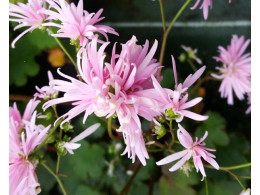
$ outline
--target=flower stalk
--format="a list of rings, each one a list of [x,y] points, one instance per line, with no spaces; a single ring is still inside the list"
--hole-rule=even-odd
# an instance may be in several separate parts
[[[52,36],[58,44],[63,51],[67,56],[74,66],[76,70],[77,74],[78,75],[79,75],[79,71],[77,65],[75,61],[64,46],[63,45],[57,37],[53,36]],[[51,34],[53,34],[53,32],[51,28],[49,27],[48,29]],[[82,81],[80,76],[79,79],[81,81]]]
[[[174,24],[181,14],[185,9],[191,1],[192,0],[187,0],[181,8],[177,13],[171,22],[167,29],[164,33],[163,35],[163,39],[161,48],[159,62],[161,66],[163,63],[164,55],[167,41],[168,35],[170,31]],[[165,18],[164,20],[163,24],[165,22]]]
[[[109,137],[113,140],[120,140],[121,138],[122,137],[116,136],[114,136],[112,132],[112,117],[110,117],[107,122],[107,126]]]
[[[63,195],[68,195],[62,182],[60,178],[52,171],[50,167],[43,162],[41,162],[41,163],[46,170],[54,176],[54,177],[57,181],[63,193]]]

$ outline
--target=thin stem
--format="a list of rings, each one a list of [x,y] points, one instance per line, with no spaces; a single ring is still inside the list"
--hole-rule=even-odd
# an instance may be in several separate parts
[[[57,112],[56,105],[53,105],[52,107],[56,118],[58,119],[59,117]]]
[[[247,163],[239,165],[227,167],[220,167],[221,170],[232,170],[239,169],[251,166],[251,162],[249,163]]]
[[[206,195],[209,195],[208,184],[208,183],[206,176],[204,180],[205,180],[205,181]]]
[[[58,155],[57,159],[56,170],[56,174],[60,173],[59,172],[60,162],[61,157],[57,152],[57,157]],[[62,138],[62,131],[63,131],[61,127],[60,130],[59,139],[61,142]]]
[[[58,44],[60,47],[70,60],[74,66],[76,70],[78,76],[79,74],[80,76],[78,68],[76,63],[72,57],[60,41],[57,37],[53,36],[52,36]],[[51,28],[50,27],[48,28],[51,34],[53,34],[53,32]],[[79,78],[82,82],[81,77],[79,77]]]
[[[245,186],[244,186],[237,176],[237,175],[232,172],[228,170],[224,170],[233,176],[238,182],[243,189],[244,190],[246,190]]]
[[[165,149],[164,145],[159,142],[155,141],[154,145],[160,148]]]
[[[166,46],[167,38],[170,31],[174,24],[181,14],[191,1],[192,0],[187,0],[175,16],[171,22],[169,26],[165,32],[164,32],[162,44],[160,53],[160,57],[159,62],[161,66],[163,64],[163,60]]]
[[[162,19],[163,29],[164,33],[166,30],[166,26],[165,17],[163,4],[162,0],[158,0],[160,5],[160,10]]]
[[[251,162],[249,163],[247,163],[239,165],[227,167],[220,167],[219,169],[229,173],[230,174],[236,179],[243,189],[243,190],[247,190],[246,189],[242,183],[239,179],[238,177],[245,178],[243,179],[248,179],[250,178],[251,180],[251,177],[248,178],[248,176],[238,176],[229,170],[234,170],[243,168],[251,166]],[[205,165],[205,167],[213,169],[215,169],[214,167],[209,165]]]
[[[244,176],[236,175],[240,178],[245,179],[250,179],[251,181],[251,176]]]
[[[227,167],[219,167],[219,169],[224,171],[227,170],[232,170],[239,169],[251,166],[251,161],[250,163],[246,163],[244,164],[238,165]],[[210,165],[205,165],[205,167],[213,169],[216,169],[212,166]]]
[[[45,169],[49,171],[49,173],[50,173],[54,176],[58,183],[64,195],[67,195],[67,193],[63,184],[60,178],[53,172],[49,166],[48,166],[43,162],[40,163],[45,167]]]
[[[190,59],[187,59],[188,62],[190,66],[193,70],[195,73],[197,70],[197,69],[193,63]]]
[[[111,125],[112,129],[116,130],[120,127],[117,125],[112,123]],[[105,117],[100,117],[100,119],[101,119],[107,123],[108,123],[108,119],[104,118]]]
[[[112,117],[111,117],[108,119],[107,126],[109,137],[113,140],[119,140],[122,138],[118,136],[114,136],[112,132]]]
[[[172,126],[172,119],[170,119],[170,131],[172,138],[172,140],[170,144],[169,145],[169,149],[171,149],[174,144],[175,140],[175,138]]]
[[[59,155],[58,155],[56,169],[56,174],[58,174],[59,173],[60,161],[61,156]]]
[[[122,190],[119,195],[127,194],[129,190],[131,184],[137,174],[141,167],[141,164],[139,160],[137,167],[135,171],[131,177],[128,181],[125,186]]]
[[[31,154],[33,154],[39,151],[46,143],[50,137],[51,135],[52,137],[52,135],[56,130],[59,126],[60,124],[63,120],[64,119],[60,119],[52,129],[47,136],[40,145],[37,146]]]

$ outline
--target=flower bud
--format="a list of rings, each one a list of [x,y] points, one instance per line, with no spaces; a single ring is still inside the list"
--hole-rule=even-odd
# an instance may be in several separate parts
[[[67,151],[65,147],[64,146],[65,142],[63,141],[57,141],[55,145],[55,146],[57,150],[57,154],[60,156],[65,156],[67,153]]]
[[[184,174],[188,177],[189,177],[189,173],[191,172],[193,167],[192,166],[189,162],[187,162],[179,169],[182,170]]]
[[[80,46],[80,40],[78,39],[70,39],[70,44],[77,47]]]
[[[181,53],[179,57],[180,62],[184,63],[186,60],[186,54],[185,53]]]
[[[155,127],[151,130],[157,134],[157,137],[155,138],[159,139],[163,137],[166,133],[167,131],[165,127],[163,125],[159,124],[160,125],[155,125]]]
[[[171,107],[170,109],[166,109],[165,111],[165,115],[167,118],[174,119],[179,118],[182,116],[178,113],[175,113],[172,109]]]
[[[64,131],[65,132],[73,132],[74,125],[73,127],[70,122],[67,122],[65,123],[61,126],[62,131],[63,129]]]

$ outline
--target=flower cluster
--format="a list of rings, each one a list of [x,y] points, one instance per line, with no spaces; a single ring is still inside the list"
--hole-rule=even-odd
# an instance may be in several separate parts
[[[103,117],[111,122],[112,118],[117,120],[119,126],[115,129],[118,137],[122,137],[126,146],[122,154],[128,156],[134,164],[136,156],[145,167],[148,156],[147,145],[155,144],[154,134],[145,137],[141,124],[141,117],[155,124],[154,129],[158,140],[166,134],[167,129],[163,126],[164,122],[170,127],[170,132],[174,138],[172,130],[172,121],[176,122],[178,126],[177,135],[179,142],[186,150],[174,153],[157,162],[157,166],[180,160],[168,170],[175,171],[189,164],[192,157],[195,169],[203,175],[202,181],[206,175],[202,160],[203,159],[215,168],[219,169],[218,163],[214,160],[215,156],[211,152],[216,150],[204,147],[204,141],[208,135],[207,130],[203,137],[194,141],[188,132],[179,124],[186,118],[198,121],[203,121],[209,118],[194,111],[188,110],[202,101],[202,97],[195,97],[190,100],[189,88],[201,77],[207,66],[202,66],[181,83],[178,82],[177,71],[175,60],[172,55],[172,64],[175,83],[174,89],[165,88],[160,85],[161,78],[160,73],[163,67],[155,58],[158,45],[158,40],[149,43],[148,39],[143,45],[138,44],[137,36],[133,36],[126,42],[120,44],[120,51],[116,42],[113,46],[112,53],[106,51],[109,44],[107,33],[119,35],[114,29],[108,26],[96,24],[104,19],[101,17],[102,9],[95,13],[90,13],[83,9],[83,0],[79,0],[77,7],[74,3],[70,4],[63,0],[29,0],[27,4],[18,3],[18,5],[10,4],[10,21],[20,23],[15,29],[23,27],[29,27],[13,41],[12,46],[25,34],[37,28],[47,28],[50,35],[56,37],[69,38],[77,50],[77,64],[75,64],[78,74],[73,77],[65,74],[58,68],[57,72],[63,79],[54,79],[50,71],[48,73],[49,85],[41,88],[36,86],[35,98],[29,102],[22,117],[15,103],[9,110],[9,139],[10,143],[9,150],[10,194],[28,194],[33,195],[39,193],[40,188],[35,171],[39,160],[33,152],[46,138],[51,125],[47,127],[36,123],[36,119],[40,117],[35,110],[40,101],[36,101],[36,97],[47,101],[43,105],[44,111],[51,106],[54,110],[56,119],[55,128],[60,125],[60,138],[56,142],[57,153],[59,157],[67,153],[74,154],[73,150],[80,147],[79,141],[96,132],[101,125],[97,123],[89,127],[71,140],[62,133],[63,125],[69,124],[72,119],[84,112],[83,124],[92,113],[99,117]],[[243,54],[251,41],[234,35],[228,48],[219,47],[220,56],[214,59],[223,63],[223,67],[217,67],[221,75],[211,74],[215,78],[223,80],[220,87],[221,97],[228,98],[228,103],[233,105],[233,91],[241,101],[247,93],[249,107],[245,113],[249,113],[251,109],[251,61],[250,54]],[[181,47],[188,53],[183,56],[183,61],[191,59],[202,65],[202,62],[196,55],[197,51],[185,46]],[[56,105],[66,103],[71,104],[70,110],[59,117],[56,110]],[[200,8],[203,9],[204,17],[207,20],[209,7],[212,7],[212,0],[204,0]],[[195,9],[202,0],[197,0],[191,9]],[[53,27],[59,28],[56,32],[51,31]],[[106,41],[100,39],[100,34],[104,36]],[[161,116],[165,121],[160,121]]]
[[[20,24],[13,30],[24,27],[30,27],[20,34],[12,43],[12,47],[14,48],[16,43],[22,36],[31,31],[37,28],[42,29],[49,27],[49,31],[52,26],[60,28],[59,29],[56,34],[52,34],[52,36],[70,38],[73,43],[79,42],[80,46],[85,46],[89,39],[91,39],[95,37],[98,38],[98,33],[102,34],[108,40],[107,33],[118,35],[118,33],[114,31],[114,29],[108,26],[103,25],[96,24],[105,18],[101,17],[102,9],[95,13],[89,13],[83,9],[83,0],[80,0],[77,7],[74,3],[69,4],[63,0],[29,0],[27,4],[19,3],[16,5],[9,2],[9,15],[12,17],[8,20],[15,22],[17,22]],[[60,21],[58,23],[52,22],[54,20]],[[57,11],[53,11],[52,8],[56,10]],[[49,4],[47,9],[47,3]]]
[[[35,171],[37,166],[38,160],[30,156],[30,155],[37,146],[40,145],[47,135],[47,133],[51,125],[45,127],[42,125],[37,125],[36,122],[37,115],[35,109],[39,102],[40,101],[30,100],[26,107],[25,111],[22,118],[15,102],[13,106],[9,108],[9,190],[10,194],[28,194],[32,195],[40,193],[40,185],[36,176]]]
[[[203,0],[202,5],[201,3],[200,9],[203,9],[203,15],[205,20],[207,20],[209,11],[209,8],[212,8],[212,1],[214,0]],[[202,0],[197,0],[194,5],[189,9],[193,10],[196,9],[201,1]],[[229,3],[231,3],[231,0],[229,0]]]
[[[249,99],[251,99],[251,60],[250,53],[243,54],[248,46],[251,40],[245,40],[244,36],[238,37],[237,35],[233,35],[230,45],[226,49],[220,46],[219,49],[220,56],[214,57],[216,61],[222,62],[223,66],[221,67],[217,67],[221,75],[215,74],[211,74],[214,78],[222,80],[219,90],[222,98],[227,98],[228,104],[232,105],[234,104],[233,91],[239,100],[243,100],[245,95],[249,93]],[[250,105],[251,104],[251,100],[249,100]],[[246,111],[250,113],[250,110]]]

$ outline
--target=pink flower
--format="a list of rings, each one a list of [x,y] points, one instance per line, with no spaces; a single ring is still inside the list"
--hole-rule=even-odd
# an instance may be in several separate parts
[[[13,40],[12,45],[13,49],[15,47],[15,43],[23,36],[27,33],[37,28],[42,28],[42,24],[46,19],[46,15],[42,13],[39,13],[39,10],[46,7],[46,3],[45,0],[29,0],[27,4],[19,3],[17,5],[9,3],[9,14],[12,18],[9,19],[10,21],[17,22],[20,24],[13,29],[15,30],[24,27],[29,27],[28,29],[23,32],[17,37]]]
[[[207,20],[208,17],[209,7],[212,9],[212,0],[203,0],[202,4],[201,5],[200,9],[204,9],[203,10],[204,19]],[[197,0],[193,6],[194,7],[191,7],[192,10],[196,9],[201,1],[202,0]],[[231,3],[231,0],[229,0],[229,3]]]
[[[122,44],[122,50],[118,56],[115,52],[116,43],[114,47],[112,54],[110,66],[108,66],[111,75],[111,79],[118,83],[122,88],[122,90],[126,91],[128,90],[133,91],[137,91],[143,89],[152,88],[151,75],[157,75],[161,67],[157,61],[157,60],[153,58],[155,54],[158,44],[156,39],[149,52],[148,53],[149,45],[148,39],[143,46],[137,44],[137,38],[133,35],[132,38],[124,44]]]
[[[219,165],[217,163],[213,158],[215,158],[215,156],[207,151],[215,151],[215,150],[208,148],[204,147],[205,143],[202,142],[207,138],[208,132],[206,131],[203,137],[198,142],[198,140],[197,136],[195,142],[193,142],[192,138],[186,130],[179,124],[178,123],[179,130],[178,128],[177,135],[179,140],[181,144],[182,145],[187,149],[173,154],[172,154],[161,160],[156,163],[158,165],[162,165],[167,164],[173,161],[180,159],[176,164],[169,169],[171,172],[175,171],[184,165],[184,163],[188,161],[191,157],[192,155],[193,159],[193,162],[197,172],[200,171],[203,177],[202,181],[206,175],[201,158],[201,157],[215,168],[218,170],[219,169]]]
[[[27,105],[24,112],[23,117],[21,116],[20,112],[17,107],[16,103],[13,104],[13,107],[9,107],[9,119],[11,119],[12,118],[15,124],[17,131],[18,131],[24,128],[25,124],[24,125],[25,121],[30,121],[33,113],[35,109],[40,102],[38,99],[36,102],[35,98],[31,100],[30,100]]]
[[[95,38],[88,44],[86,49],[81,49],[78,55],[78,68],[82,82],[59,72],[58,73],[71,81],[54,80],[49,83],[54,84],[54,89],[65,93],[63,97],[48,101],[43,105],[44,109],[53,105],[64,102],[72,102],[73,108],[61,117],[67,117],[64,122],[69,120],[81,113],[85,112],[83,124],[90,114],[94,113],[98,116],[104,116],[108,118],[115,114],[118,118],[120,125],[119,131],[123,133],[127,146],[125,152],[134,162],[136,154],[144,165],[146,164],[145,160],[148,156],[145,146],[144,140],[142,136],[142,131],[138,115],[150,120],[155,116],[160,115],[156,108],[157,102],[139,94],[137,92],[148,89],[152,87],[151,75],[157,75],[160,66],[153,57],[157,48],[157,42],[156,40],[149,52],[149,44],[148,40],[143,47],[136,44],[137,40],[134,36],[122,46],[121,54],[116,54],[115,45],[114,46],[110,64],[104,62],[105,57],[104,50],[109,43],[104,43],[97,51],[97,41]]]
[[[208,17],[209,7],[212,8],[212,0],[203,0],[203,4],[202,2],[200,9],[204,9],[203,10],[204,19],[207,20]],[[194,3],[193,7],[191,7],[192,10],[196,9],[199,4],[201,0],[197,0],[195,4]]]
[[[16,195],[34,195],[39,194],[41,190],[38,181],[37,177],[35,173],[35,165],[29,161],[21,159],[20,159],[14,164],[9,165],[9,194]]]
[[[100,126],[100,125],[101,124],[97,123],[91,126],[75,137],[70,141],[69,142],[65,142],[63,145],[70,154],[74,154],[73,150],[74,150],[80,147],[80,144],[76,143],[77,142],[81,140],[82,140],[96,131]]]
[[[73,40],[80,40],[80,46],[85,46],[89,39],[93,39],[94,37],[99,38],[95,33],[99,33],[103,35],[108,41],[107,33],[118,35],[118,33],[112,28],[108,26],[104,25],[97,25],[96,23],[104,19],[104,17],[99,18],[103,10],[104,9],[100,9],[97,13],[89,13],[83,9],[83,0],[80,0],[77,6],[73,3],[69,5],[66,1],[62,0],[45,0],[50,4],[50,8],[54,8],[57,12],[48,9],[42,10],[42,14],[43,13],[48,15],[48,20],[57,20],[61,21],[61,24],[53,22],[49,22],[44,24],[44,26],[54,26],[59,28],[57,34],[53,34],[52,36],[60,37],[69,38]]]
[[[77,63],[80,75],[78,75],[82,78],[83,82],[62,73],[58,70],[58,74],[71,81],[67,81],[55,79],[50,81],[50,85],[54,85],[53,89],[64,93],[63,97],[58,98],[50,100],[43,105],[43,108],[46,109],[50,106],[65,102],[72,102],[73,108],[68,112],[61,116],[60,118],[68,117],[62,122],[62,124],[68,121],[83,112],[86,112],[82,123],[85,123],[86,119],[90,114],[94,113],[98,116],[102,117],[107,115],[110,111],[110,107],[108,97],[109,86],[106,85],[106,78],[109,76],[107,71],[103,69],[104,60],[105,56],[104,51],[108,43],[103,44],[97,51],[97,40],[93,39],[88,45],[87,43],[87,48],[79,51]]]
[[[193,74],[194,75],[191,74],[187,77],[183,83],[184,84],[178,84],[177,78],[177,74],[175,62],[173,57],[172,55],[173,67],[173,71],[174,73],[176,90],[166,89],[162,88],[155,77],[152,75],[153,84],[154,86],[154,90],[147,91],[145,92],[147,96],[151,96],[151,98],[155,100],[161,104],[161,108],[160,109],[162,113],[166,114],[166,118],[169,114],[177,116],[175,118],[175,119],[178,123],[182,121],[183,117],[187,117],[192,119],[194,120],[201,121],[205,120],[209,117],[207,116],[203,116],[192,112],[185,109],[192,107],[201,101],[203,99],[200,97],[198,97],[192,100],[187,102],[188,98],[188,94],[187,91],[190,86],[201,76],[205,69],[205,65]]]
[[[221,75],[213,74],[211,75],[215,78],[222,80],[219,90],[222,98],[228,98],[228,104],[233,105],[234,102],[233,97],[233,91],[234,91],[239,100],[243,100],[245,94],[251,91],[251,60],[250,53],[243,54],[248,46],[251,40],[244,40],[244,36],[238,37],[237,35],[233,35],[230,45],[226,49],[220,46],[219,45],[219,49],[220,57],[214,57],[214,59],[223,63],[223,67],[217,67]]]
[[[119,129],[118,128],[118,132],[122,132],[123,134],[124,141],[126,145],[126,147],[123,153],[121,154],[123,155],[127,154],[128,156],[128,158],[132,159],[132,163],[136,162],[135,161],[135,156],[137,156],[142,164],[145,166],[146,164],[146,159],[149,159],[149,156],[147,151],[142,133],[140,120],[137,116],[138,120],[134,121],[136,120],[133,118],[131,118],[129,123],[122,123]]]
[[[38,92],[33,95],[36,97],[41,98],[45,100],[52,99],[52,98],[56,98],[58,95],[58,91],[54,90],[54,85],[52,84],[48,85],[50,86],[45,86],[41,88],[40,89],[37,85],[36,88]],[[49,71],[48,70],[48,75],[49,81],[55,80],[54,79],[52,73]]]
[[[24,121],[24,131],[20,132],[17,129],[13,116],[14,115],[10,116],[9,123],[9,190],[10,194],[28,194],[32,195],[37,194],[41,191],[39,191],[40,183],[39,185],[35,171],[37,165],[37,161],[33,160],[29,160],[29,156],[32,151],[46,138],[48,131],[51,125],[45,128],[44,126],[40,125],[36,125],[36,112],[35,112],[31,117],[30,121]]]

